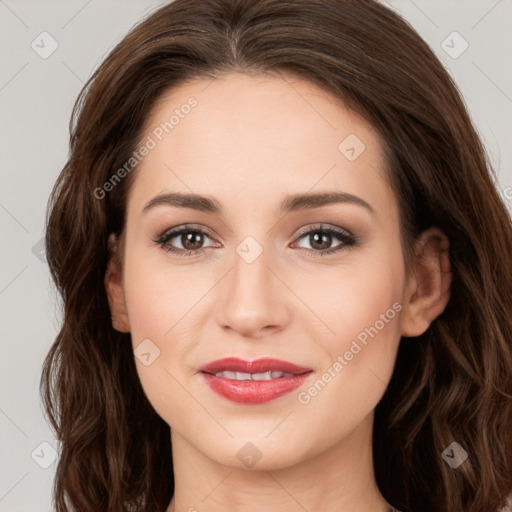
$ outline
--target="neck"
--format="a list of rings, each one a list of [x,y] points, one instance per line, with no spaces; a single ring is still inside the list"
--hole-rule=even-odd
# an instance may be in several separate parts
[[[230,512],[257,512],[298,511],[318,512],[328,510],[336,510],[342,512],[357,511],[388,512],[392,509],[381,494],[376,484],[373,467],[372,438],[373,414],[367,417],[352,433],[326,451],[317,454],[305,455],[298,463],[282,467],[242,469],[216,462],[197,450],[183,437],[171,430],[171,436],[175,481],[175,493],[166,512],[224,512],[229,507]],[[239,444],[245,444],[246,439]]]

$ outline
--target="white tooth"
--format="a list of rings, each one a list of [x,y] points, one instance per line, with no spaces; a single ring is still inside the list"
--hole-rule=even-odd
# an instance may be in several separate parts
[[[222,371],[215,374],[216,377],[221,377],[233,380],[238,380],[242,381],[247,380],[252,380],[261,381],[293,376],[293,374],[276,371],[271,371],[256,373],[250,374],[252,373],[229,371]]]
[[[236,376],[236,380],[251,380],[251,374],[249,373],[239,372],[235,372]]]
[[[272,378],[270,370],[266,372],[260,373],[256,373],[252,374],[252,380],[262,381],[263,380],[269,380]]]

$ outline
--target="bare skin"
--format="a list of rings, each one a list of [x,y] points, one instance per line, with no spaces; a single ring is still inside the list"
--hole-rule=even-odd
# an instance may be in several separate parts
[[[115,329],[131,334],[134,349],[147,338],[161,353],[148,367],[135,359],[143,388],[158,414],[170,425],[176,488],[167,511],[249,512],[306,511],[387,512],[391,509],[375,483],[371,441],[374,411],[391,378],[401,336],[419,336],[444,309],[449,299],[450,278],[446,236],[434,227],[417,240],[414,271],[407,276],[401,247],[398,204],[387,180],[377,134],[366,121],[316,85],[290,76],[261,77],[233,73],[212,80],[195,80],[169,91],[158,103],[147,120],[143,141],[193,95],[198,104],[144,157],[128,199],[126,227],[118,243],[111,238],[111,260],[105,280]],[[212,392],[197,369],[205,363],[231,355],[250,360],[271,356],[314,370],[300,389],[259,405],[235,403]],[[370,208],[348,201],[280,214],[279,205],[290,194],[342,192],[363,200]],[[215,199],[223,205],[221,214],[162,204],[143,209],[155,197],[168,192],[196,193]],[[206,233],[189,257],[167,252],[165,248],[192,250],[185,236],[176,235],[163,246],[154,242],[166,231],[188,224]],[[249,235],[256,242],[243,248],[264,250],[249,264],[236,249]],[[324,232],[326,226],[350,232],[355,240],[352,245]],[[349,151],[339,144],[351,133],[364,144],[364,150]],[[372,325],[378,332],[354,354],[354,345]],[[316,246],[313,234],[322,224],[326,246]],[[328,371],[332,377],[319,392],[310,389]],[[239,450],[248,450],[257,463],[249,464]],[[332,369],[339,356],[344,360],[341,370]],[[337,246],[340,250],[319,256]],[[300,235],[306,227],[314,232]]]

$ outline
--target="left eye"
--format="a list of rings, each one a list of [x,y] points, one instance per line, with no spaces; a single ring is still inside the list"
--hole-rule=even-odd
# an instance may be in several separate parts
[[[338,228],[326,227],[321,226],[304,231],[298,236],[297,240],[309,240],[311,248],[298,247],[302,250],[305,250],[315,255],[321,256],[333,253],[356,244],[356,238],[349,232]],[[203,245],[206,238],[211,240],[212,238],[208,233],[202,229],[185,226],[180,228],[165,232],[154,242],[160,246],[167,252],[171,252],[183,256],[189,256],[203,252],[205,248]],[[334,239],[338,239],[340,243],[334,247],[330,247]],[[183,247],[175,247],[178,242]],[[213,244],[206,247],[214,247],[217,245]],[[177,242],[173,242],[175,238]]]
[[[324,229],[316,229],[307,232],[299,237],[299,240],[304,240],[308,241],[313,248],[320,250],[333,249],[330,247],[334,239],[337,238],[342,241],[339,245],[343,244],[344,242],[347,243],[347,239],[341,235],[330,230]]]

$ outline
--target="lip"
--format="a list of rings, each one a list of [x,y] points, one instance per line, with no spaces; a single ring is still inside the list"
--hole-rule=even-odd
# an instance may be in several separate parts
[[[253,361],[247,361],[233,357],[229,357],[211,362],[201,367],[199,371],[212,391],[233,402],[247,404],[261,404],[278,398],[294,390],[303,384],[313,372],[311,368],[301,367],[289,362],[268,358],[264,358]],[[250,380],[241,381],[222,377],[217,377],[213,374],[223,371],[236,371],[246,373],[261,373],[269,371],[276,371],[292,374],[292,376],[260,381]]]
[[[246,361],[242,359],[234,357],[230,357],[213,361],[199,368],[199,371],[207,373],[217,373],[223,371],[235,371],[249,373],[259,373],[269,371],[280,371],[285,373],[301,374],[312,370],[310,368],[300,367],[290,362],[269,358],[263,358],[252,361]]]

